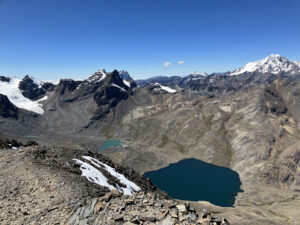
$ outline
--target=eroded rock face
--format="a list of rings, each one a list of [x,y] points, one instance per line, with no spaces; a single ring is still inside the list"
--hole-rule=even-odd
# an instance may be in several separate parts
[[[18,119],[18,113],[19,109],[9,101],[8,97],[4,95],[0,94],[0,116],[6,118],[11,118]]]
[[[71,79],[62,79],[62,81],[61,79],[57,88],[61,94],[65,94],[67,92],[71,92],[75,90],[79,85],[82,82],[78,81],[75,81]]]
[[[32,78],[27,75],[26,75],[19,84],[19,88],[22,92],[23,95],[27,98],[32,99],[30,100],[35,100],[46,94],[47,91],[49,90],[53,90],[53,89],[55,85],[51,83],[46,82],[44,83],[38,83]]]
[[[122,79],[126,82],[129,83],[131,89],[132,88],[136,88],[137,86],[136,82],[134,80],[126,70],[121,70],[120,72],[119,70],[119,74]]]

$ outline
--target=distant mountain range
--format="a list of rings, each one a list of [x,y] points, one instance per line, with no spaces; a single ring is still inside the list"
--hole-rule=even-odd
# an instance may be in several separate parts
[[[172,86],[177,85],[181,87],[193,83],[194,86],[194,81],[210,77],[209,80],[218,75],[225,76],[247,75],[247,78],[244,76],[243,79],[246,80],[249,78],[261,82],[273,80],[277,78],[286,78],[299,80],[298,76],[300,73],[300,62],[290,60],[284,57],[277,54],[271,54],[271,55],[261,60],[247,63],[246,65],[232,72],[216,73],[209,74],[205,73],[195,72],[186,76],[158,76],[152,77],[145,79],[140,79],[136,80],[137,85],[141,86],[145,86],[152,82],[157,82],[166,85],[170,85]],[[264,74],[260,77],[255,78],[250,76],[251,75],[256,76],[253,74]]]
[[[103,69],[96,72],[93,75],[82,81],[76,81],[68,79],[63,79],[56,85],[52,83],[48,82],[39,81],[34,78],[27,75],[22,79],[0,76],[0,93],[8,98],[11,103],[20,108],[40,114],[44,112],[42,103],[48,99],[47,92],[60,89],[62,95],[67,91],[72,92],[71,97],[65,101],[71,102],[89,94],[94,94],[109,79],[109,89],[119,90],[117,94],[116,90],[112,92],[114,96],[107,96],[109,92],[105,91],[101,94],[113,99],[117,96],[122,99],[126,98],[128,92],[133,93],[132,90],[138,86],[145,87],[152,84],[150,90],[158,92],[158,88],[163,92],[174,92],[183,90],[196,91],[205,95],[209,94],[217,95],[224,92],[241,89],[245,89],[259,83],[270,83],[279,78],[291,80],[300,80],[300,62],[292,61],[279,55],[273,54],[263,59],[255,62],[246,63],[246,65],[232,72],[222,73],[214,73],[210,74],[195,72],[186,76],[158,76],[145,79],[134,80],[126,70],[116,71],[112,73],[108,73]],[[101,98],[97,92],[95,100],[101,104],[108,101]],[[110,104],[115,105],[117,101],[113,100]]]

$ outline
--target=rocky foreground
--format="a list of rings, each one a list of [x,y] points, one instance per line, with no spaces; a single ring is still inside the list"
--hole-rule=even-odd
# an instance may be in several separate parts
[[[190,207],[189,203],[181,204],[174,200],[164,198],[157,194],[141,192],[130,196],[123,196],[116,191],[113,191],[100,198],[95,198],[88,202],[75,207],[72,217],[68,220],[68,224],[123,224],[127,225],[142,224],[156,224],[163,225],[186,224],[225,225],[229,225],[229,222],[223,218],[222,219],[213,217],[208,213],[206,209],[203,209],[201,215],[197,214],[195,209]]]
[[[49,147],[42,147],[32,142],[24,145],[18,141],[0,140],[0,224],[81,224],[161,224],[229,224],[226,220],[213,217],[205,210],[196,210],[189,204],[170,199],[153,185],[150,181],[141,176],[130,168],[117,165],[104,156],[86,151]],[[142,190],[131,195],[125,195],[116,189],[110,190],[94,183],[82,176],[81,167],[74,162],[74,158],[79,158],[83,155],[89,155],[102,162],[112,167],[118,172],[123,174],[141,188]],[[110,184],[117,182],[108,175]]]

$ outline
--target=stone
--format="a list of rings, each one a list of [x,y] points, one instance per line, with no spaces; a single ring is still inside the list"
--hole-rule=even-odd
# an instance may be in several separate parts
[[[112,218],[113,218],[114,221],[123,221],[123,215],[119,214],[113,214]]]
[[[194,214],[188,214],[186,215],[185,216],[186,220],[195,221],[197,220],[197,216]]]
[[[112,197],[112,193],[110,192],[106,193],[103,197],[100,198],[103,200],[107,202],[110,201],[111,197]]]
[[[176,207],[175,209],[171,209],[169,212],[171,216],[171,217],[176,218],[178,217],[178,210]]]
[[[105,204],[105,202],[103,201],[99,202],[97,202],[94,207],[94,213],[97,213],[98,212],[102,209]]]
[[[156,219],[156,220],[160,221],[164,219],[166,217],[167,213],[168,212],[161,212],[157,214]]]
[[[140,192],[136,197],[138,199],[144,199],[144,193]]]
[[[138,219],[144,222],[148,221],[151,222],[155,222],[156,220],[156,218],[153,213],[149,212],[144,212],[146,213],[143,213],[139,215],[138,214]]]
[[[203,217],[198,219],[197,222],[201,224],[205,224],[207,221],[208,223],[211,222],[211,218],[212,219],[210,214],[209,213],[207,214]]]
[[[203,209],[201,214],[202,218],[205,218],[207,216],[208,212],[205,208]]]
[[[154,205],[154,207],[159,208],[163,207],[163,203],[159,202],[156,202]]]
[[[116,198],[120,196],[121,196],[121,194],[117,189],[113,189],[112,191],[111,189],[111,193],[112,197]]]
[[[222,221],[221,224],[224,225],[230,225],[229,221],[227,219],[223,218],[222,217]]]
[[[178,210],[179,214],[183,215],[186,214],[187,214],[187,210],[185,205],[183,204],[178,204],[180,205],[176,205],[176,207]]]
[[[168,216],[168,217],[159,222],[158,225],[173,225],[173,221],[171,216]]]
[[[134,203],[134,200],[132,199],[126,199],[124,200],[125,204],[129,205]]]

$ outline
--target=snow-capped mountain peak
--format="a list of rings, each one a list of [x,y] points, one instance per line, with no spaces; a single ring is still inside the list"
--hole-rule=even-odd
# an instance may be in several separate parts
[[[107,75],[106,71],[104,70],[106,69],[101,69],[96,72],[86,80],[88,83],[97,82],[99,82],[105,79]]]
[[[208,74],[204,72],[200,72],[196,71],[192,73],[189,75],[198,76],[208,76]]]
[[[292,73],[290,74],[300,73],[300,62],[294,61],[292,61],[278,54],[271,54],[271,55],[261,60],[247,63],[246,65],[234,71],[230,74],[231,76],[235,75],[239,75],[248,72],[254,72],[265,73],[278,74],[283,72]]]

